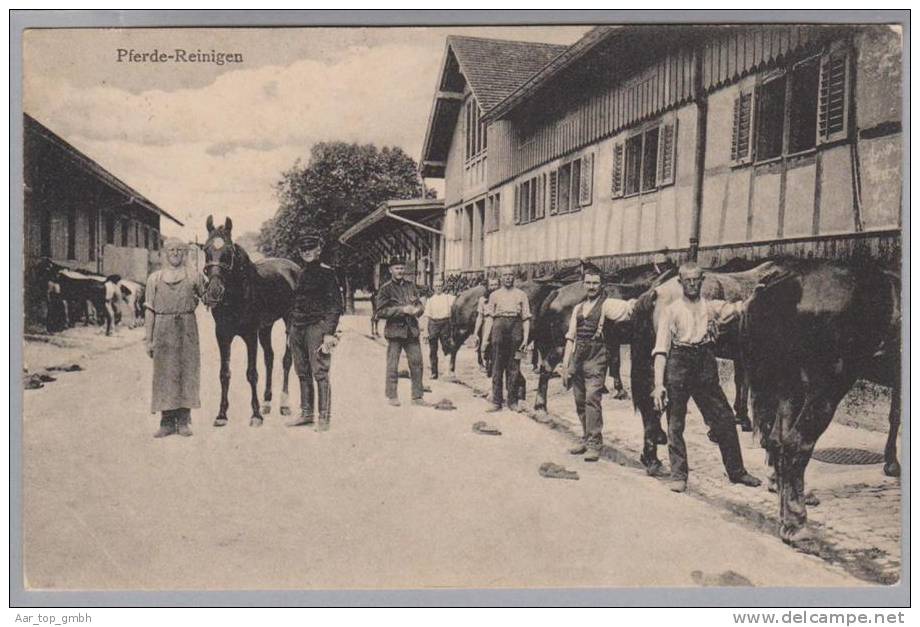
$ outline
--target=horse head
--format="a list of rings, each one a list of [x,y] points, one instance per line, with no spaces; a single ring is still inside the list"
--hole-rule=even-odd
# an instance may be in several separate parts
[[[232,241],[232,220],[228,217],[225,221],[224,225],[215,227],[212,216],[208,215],[206,224],[208,237],[203,247],[205,258],[205,264],[204,271],[206,279],[206,288],[202,299],[209,308],[219,305],[224,301],[232,278],[239,268],[240,260],[236,245]]]

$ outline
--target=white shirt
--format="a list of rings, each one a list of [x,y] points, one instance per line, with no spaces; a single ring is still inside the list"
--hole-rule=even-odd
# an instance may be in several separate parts
[[[743,301],[731,302],[701,298],[695,302],[683,297],[665,307],[659,320],[656,335],[656,343],[652,353],[668,355],[672,342],[695,345],[716,340],[718,326],[728,323],[739,315],[743,306]]]
[[[427,301],[423,315],[429,319],[439,320],[449,318],[452,306],[455,300],[455,295],[447,293],[433,294]]]
[[[626,301],[620,299],[607,297],[603,299],[601,318],[610,320],[616,322],[621,322],[626,321],[631,317],[636,300],[634,299]],[[584,301],[575,306],[572,313],[568,330],[566,334],[566,340],[575,341],[576,337],[577,323],[577,319],[580,312],[586,307],[588,308],[583,315],[587,318],[601,300],[600,296],[593,301]]]

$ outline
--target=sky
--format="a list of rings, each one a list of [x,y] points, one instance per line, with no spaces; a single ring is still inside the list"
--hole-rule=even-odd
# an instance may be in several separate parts
[[[163,233],[191,239],[203,236],[206,217],[212,213],[218,222],[231,215],[236,233],[257,230],[277,209],[274,185],[298,159],[306,161],[313,143],[332,140],[398,146],[418,160],[448,34],[567,44],[575,43],[590,27],[552,27],[187,29],[35,29],[24,33],[23,109],[28,113],[186,225],[183,229],[163,219]],[[214,50],[242,54],[242,64],[118,62],[119,49],[171,53],[177,48],[207,52]],[[438,190],[438,181],[428,180]]]

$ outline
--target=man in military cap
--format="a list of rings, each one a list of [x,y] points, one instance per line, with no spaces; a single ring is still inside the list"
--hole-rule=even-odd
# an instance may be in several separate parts
[[[302,271],[295,290],[290,341],[295,370],[299,379],[301,392],[301,415],[287,424],[292,427],[305,426],[315,424],[315,431],[325,431],[329,429],[331,414],[331,388],[329,377],[331,362],[331,353],[337,342],[336,334],[339,318],[343,312],[342,296],[336,278],[334,270],[320,260],[324,240],[318,232],[310,231],[303,239],[300,246],[300,256],[303,262]],[[315,393],[318,417],[314,419],[314,380],[316,386]]]
[[[406,262],[402,257],[395,257],[390,262],[391,280],[381,286],[377,294],[377,316],[386,321],[384,335],[387,340],[386,387],[386,396],[390,405],[399,406],[398,393],[398,365],[401,352],[405,351],[408,363],[412,385],[412,404],[426,406],[423,396],[422,372],[423,368],[418,318],[423,314],[424,308],[415,284],[405,278]]]

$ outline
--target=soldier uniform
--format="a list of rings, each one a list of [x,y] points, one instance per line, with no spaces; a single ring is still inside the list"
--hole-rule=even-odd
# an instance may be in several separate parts
[[[316,385],[315,395],[318,408],[317,430],[328,430],[331,416],[331,386],[328,373],[331,365],[330,342],[334,344],[334,338],[343,308],[341,292],[333,269],[316,259],[304,265],[295,290],[291,320],[290,343],[295,370],[299,379],[301,394],[301,417],[290,423],[289,427],[314,424],[314,380]],[[322,240],[315,240],[318,247]]]

